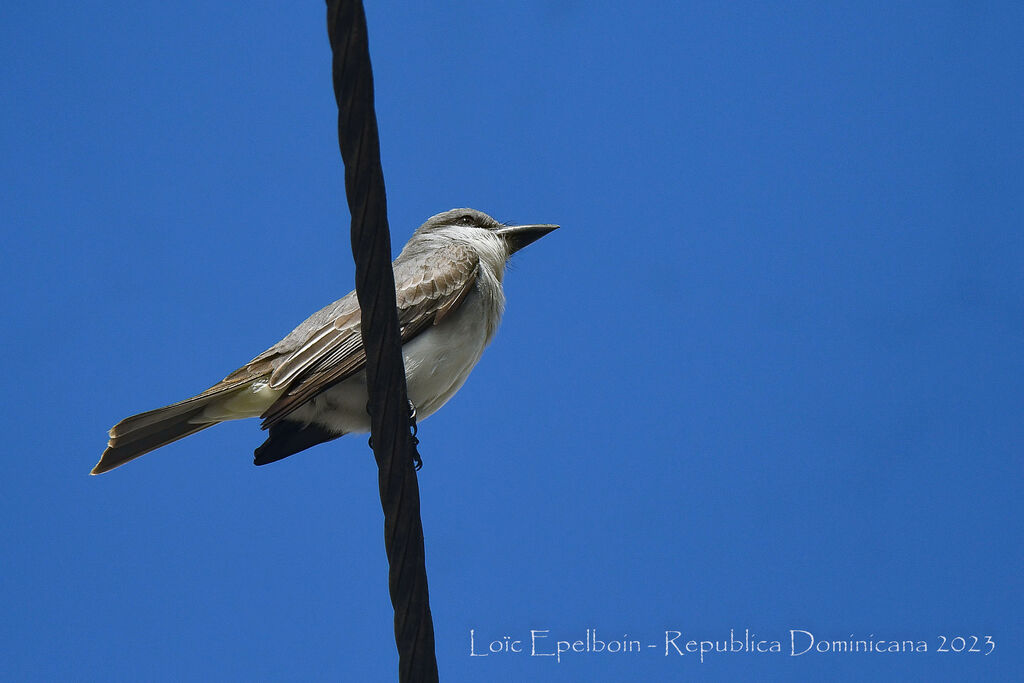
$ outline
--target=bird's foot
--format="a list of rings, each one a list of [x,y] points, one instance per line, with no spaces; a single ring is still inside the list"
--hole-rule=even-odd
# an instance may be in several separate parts
[[[411,432],[414,437],[416,436],[418,430],[417,421],[417,413],[415,405],[411,399],[407,399],[408,400],[409,414],[409,419]]]
[[[411,399],[407,399],[409,412],[408,414],[410,433],[413,449],[413,462],[415,471],[419,471],[423,465],[423,461],[416,448],[420,442],[417,437],[418,431],[418,426],[416,418],[417,413],[415,405]],[[373,449],[373,439],[372,435],[368,439],[368,446]],[[369,403],[367,407],[369,413]]]
[[[422,459],[418,452],[417,447],[419,443],[419,439],[417,438],[418,428],[416,417],[417,414],[415,405],[410,398],[408,399],[410,427],[412,444],[412,452],[414,468],[417,472],[421,469],[423,465]]]

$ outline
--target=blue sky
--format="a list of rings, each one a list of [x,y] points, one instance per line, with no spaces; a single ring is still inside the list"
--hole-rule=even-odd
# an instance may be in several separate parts
[[[368,16],[393,240],[397,246],[431,213],[468,204],[505,221],[561,223],[563,229],[518,254],[505,282],[509,308],[497,338],[458,397],[421,427],[423,519],[441,679],[465,681],[744,680],[1006,680],[1020,670],[1024,331],[1024,11],[1019,3],[557,3],[369,3]],[[263,438],[255,421],[227,424],[174,444],[102,477],[87,476],[117,419],[197,393],[272,344],[311,312],[351,290],[353,275],[322,3],[270,3],[34,2],[2,6],[0,203],[4,228],[5,461],[0,524],[0,678],[12,680],[391,680],[396,669],[375,467],[364,437],[346,438],[260,469],[250,459]],[[493,640],[584,640],[641,640],[642,653],[471,657],[470,630],[479,653]],[[928,653],[789,653],[791,629],[825,640],[925,640]],[[781,642],[782,653],[665,654],[666,631],[682,633],[678,642],[729,639],[730,629]],[[994,639],[993,654],[936,651],[957,636]]]

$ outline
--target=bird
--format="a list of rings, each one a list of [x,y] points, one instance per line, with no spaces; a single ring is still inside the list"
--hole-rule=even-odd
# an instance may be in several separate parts
[[[370,418],[367,412],[366,359],[361,333],[361,311],[354,291],[308,317],[283,339],[206,390],[188,399],[123,419],[110,429],[108,445],[90,474],[105,473],[158,448],[225,421],[259,417],[270,436],[255,450],[254,465],[265,465],[346,434],[370,432]],[[425,419],[442,407],[462,386],[497,331],[506,304],[502,285],[506,262],[516,252],[560,227],[552,224],[507,225],[476,209],[456,208],[434,215],[417,228],[392,264],[396,285],[396,299],[409,399],[417,419]]]

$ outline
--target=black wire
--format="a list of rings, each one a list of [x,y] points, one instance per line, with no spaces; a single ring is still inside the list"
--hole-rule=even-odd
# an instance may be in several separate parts
[[[385,518],[385,542],[389,568],[389,587],[393,608],[400,681],[438,681],[438,676],[428,596],[418,484],[413,462],[419,462],[410,416],[397,313],[383,175],[381,165],[365,13],[361,0],[327,0],[328,33],[333,54],[333,83],[339,110],[338,126],[339,142],[345,168],[345,187],[352,220],[351,238],[356,267],[356,289],[361,309],[363,341],[366,353],[372,444],[378,467],[380,495]]]

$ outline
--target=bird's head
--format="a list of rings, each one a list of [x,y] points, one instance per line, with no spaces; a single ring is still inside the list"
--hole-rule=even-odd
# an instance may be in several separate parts
[[[482,249],[487,245],[500,248],[504,253],[504,259],[558,228],[557,225],[543,224],[506,225],[499,222],[484,212],[469,208],[457,208],[434,215],[417,229],[414,236],[434,236],[462,241]]]

